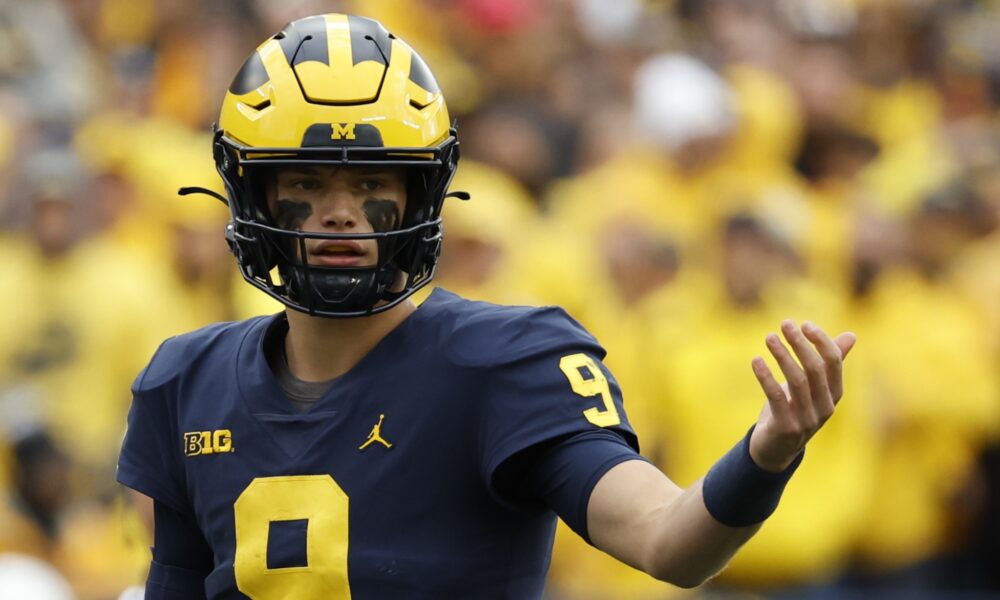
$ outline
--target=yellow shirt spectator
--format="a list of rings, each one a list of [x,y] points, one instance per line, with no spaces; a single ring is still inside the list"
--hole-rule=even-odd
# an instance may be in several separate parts
[[[877,375],[875,402],[880,435],[878,471],[871,505],[867,510],[860,553],[873,569],[890,569],[912,564],[942,551],[949,533],[949,503],[965,481],[979,450],[990,440],[995,440],[1000,424],[1000,392],[995,355],[979,312],[947,282],[932,284],[913,272],[897,271],[886,274],[865,304],[861,305],[852,321],[858,325],[859,338],[867,340],[867,349],[857,358]]]
[[[114,464],[117,445],[130,398],[129,385],[151,355],[163,334],[158,305],[160,286],[134,262],[104,244],[85,242],[59,257],[43,257],[30,241],[21,242],[22,261],[0,263],[0,306],[6,316],[0,322],[0,379],[6,387],[20,389],[31,400],[29,410],[39,411],[41,420],[50,426],[58,441],[79,461],[87,465],[108,467]]]

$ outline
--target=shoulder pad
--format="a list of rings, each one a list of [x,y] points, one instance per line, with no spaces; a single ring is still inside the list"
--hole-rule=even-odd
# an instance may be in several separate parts
[[[451,312],[444,342],[447,354],[453,363],[466,366],[487,367],[511,363],[549,353],[562,352],[573,349],[585,350],[601,359],[606,353],[595,338],[561,308],[553,306],[545,307],[500,306],[482,302],[465,301],[460,310]]]
[[[227,352],[234,352],[248,332],[265,317],[258,317],[244,321],[215,323],[194,331],[167,339],[160,346],[147,366],[136,378],[132,388],[133,393],[155,389],[177,379],[189,370],[193,365],[202,363],[210,353],[218,351]]]

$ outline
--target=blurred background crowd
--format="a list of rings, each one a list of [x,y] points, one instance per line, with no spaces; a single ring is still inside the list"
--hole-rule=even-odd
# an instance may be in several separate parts
[[[1000,1],[961,0],[0,0],[0,555],[0,576],[36,576],[29,596],[110,600],[144,579],[149,557],[148,515],[131,507],[113,476],[133,379],[162,339],[213,322],[278,311],[280,307],[241,281],[221,235],[228,212],[213,199],[175,195],[182,184],[220,188],[210,156],[210,130],[230,80],[256,45],[295,17],[338,10],[376,18],[417,49],[434,69],[459,128],[463,157],[453,189],[469,191],[473,201],[448,200],[445,247],[435,283],[470,297],[505,303],[561,304],[603,342],[645,453],[682,486],[693,482],[747,430],[764,401],[749,364],[782,318],[810,319],[832,332],[854,330],[861,340],[846,365],[847,392],[838,413],[812,443],[776,514],[722,575],[703,590],[680,591],[614,562],[560,529],[547,593],[554,600],[708,598],[1000,597]]]

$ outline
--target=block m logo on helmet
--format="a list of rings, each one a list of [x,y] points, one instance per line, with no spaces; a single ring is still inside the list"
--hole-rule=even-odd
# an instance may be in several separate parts
[[[356,140],[355,129],[355,123],[333,123],[331,126],[331,140]]]
[[[365,147],[383,147],[383,141],[381,133],[377,127],[371,124],[348,122],[336,122],[328,124],[322,123],[314,124],[307,128],[302,141],[302,147],[360,146]]]

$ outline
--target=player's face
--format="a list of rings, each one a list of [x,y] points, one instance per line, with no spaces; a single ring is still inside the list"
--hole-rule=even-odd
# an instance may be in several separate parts
[[[281,228],[306,232],[329,233],[380,233],[398,229],[405,209],[406,195],[405,176],[400,168],[370,168],[325,166],[291,166],[278,169],[275,175],[275,184],[268,196],[268,207],[276,225]],[[342,267],[365,267],[377,264],[377,242],[373,239],[343,240],[326,240],[308,239],[305,244],[308,263],[321,266]]]

